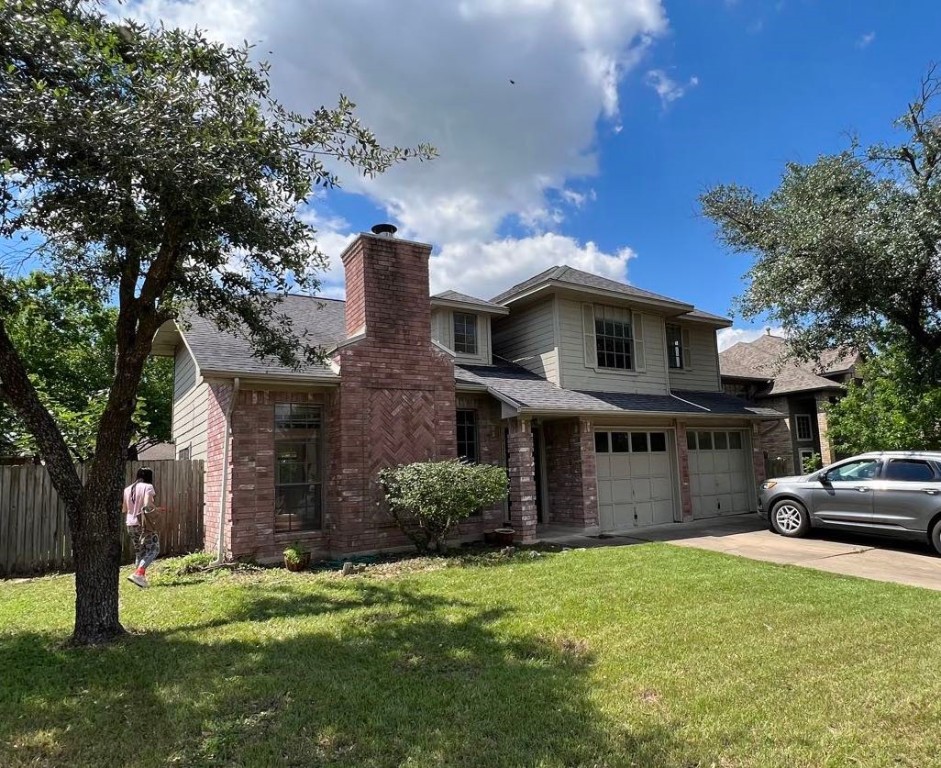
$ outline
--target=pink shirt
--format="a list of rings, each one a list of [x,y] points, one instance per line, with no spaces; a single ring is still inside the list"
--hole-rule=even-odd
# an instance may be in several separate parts
[[[141,512],[148,504],[152,505],[155,494],[154,486],[145,482],[139,481],[129,486],[124,489],[124,503],[127,511],[126,518],[126,525],[130,526],[139,525],[139,516]]]

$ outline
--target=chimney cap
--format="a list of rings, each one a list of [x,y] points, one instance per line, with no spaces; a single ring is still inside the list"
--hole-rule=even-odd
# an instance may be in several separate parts
[[[397,227],[389,223],[380,223],[371,227],[372,233],[379,236],[393,237],[397,230]]]

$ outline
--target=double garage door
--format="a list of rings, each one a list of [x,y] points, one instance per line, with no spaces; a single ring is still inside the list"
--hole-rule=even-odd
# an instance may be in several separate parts
[[[750,472],[745,435],[739,430],[689,430],[687,432],[691,499],[694,519],[698,519],[751,512]]]
[[[596,430],[595,439],[600,526],[603,531],[620,531],[636,527],[673,522],[676,518],[676,464],[672,433],[660,430]],[[746,438],[741,430],[712,430],[687,430],[691,500],[695,519],[743,513],[751,510],[750,475]]]

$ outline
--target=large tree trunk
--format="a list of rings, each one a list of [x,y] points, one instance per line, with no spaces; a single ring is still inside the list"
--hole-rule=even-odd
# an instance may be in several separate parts
[[[72,645],[90,645],[106,643],[125,632],[119,620],[119,571],[121,555],[120,505],[111,494],[99,494],[85,493],[82,507],[77,516],[81,523],[73,532],[72,542],[75,572],[75,621]]]

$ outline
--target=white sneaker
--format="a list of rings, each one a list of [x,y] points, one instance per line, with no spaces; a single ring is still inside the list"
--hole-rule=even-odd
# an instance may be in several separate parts
[[[141,588],[148,588],[149,584],[146,578],[134,572],[127,577],[129,581]]]

